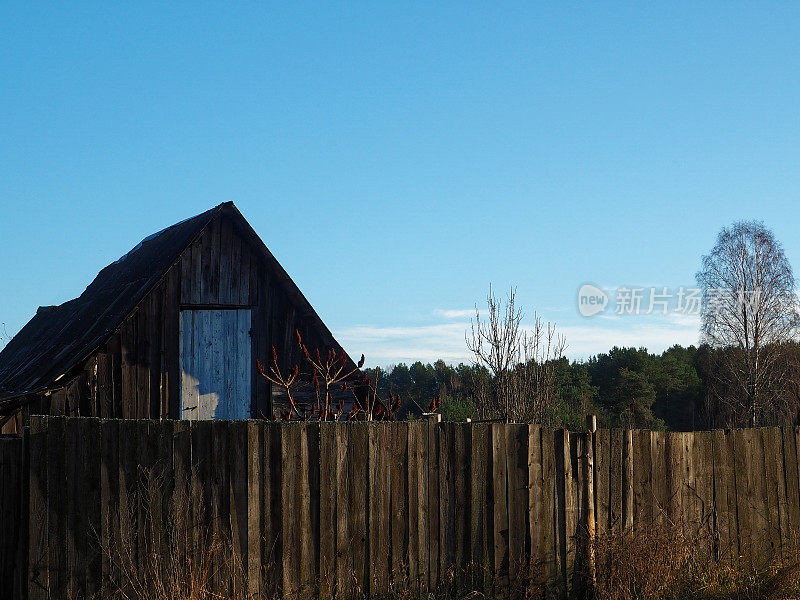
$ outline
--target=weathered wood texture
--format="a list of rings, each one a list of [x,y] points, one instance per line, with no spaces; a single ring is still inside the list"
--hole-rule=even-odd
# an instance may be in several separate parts
[[[189,322],[202,329],[196,320],[220,311],[230,318],[236,313],[240,335],[212,350],[224,356],[237,351],[236,342],[246,341],[249,347],[235,379],[248,381],[244,392],[248,397],[248,416],[255,418],[272,417],[274,393],[279,411],[282,396],[255,369],[256,359],[267,365],[273,360],[272,347],[276,350],[279,366],[285,371],[303,362],[294,332],[299,330],[309,350],[324,352],[330,347],[330,335],[323,326],[274,259],[264,257],[263,250],[228,218],[220,215],[208,224],[118,327],[108,333],[105,341],[77,367],[62,376],[63,388],[33,397],[18,419],[5,424],[2,432],[19,433],[29,414],[141,419],[185,418],[181,411],[182,375],[180,360],[181,339],[184,344],[203,341],[181,337],[181,323]],[[206,359],[211,367],[215,366],[213,352]],[[240,418],[238,413],[219,418]],[[209,328],[217,321],[210,319]]]
[[[251,309],[202,309],[181,311],[180,324],[181,410],[181,418],[192,420],[249,419],[251,410],[251,380],[250,376],[251,354]]]
[[[760,565],[796,550],[800,512],[797,428],[681,433],[597,430],[591,476],[579,468],[588,449],[584,434],[517,424],[387,423],[269,423],[261,421],[169,421],[33,417],[25,439],[0,440],[0,506],[6,526],[21,523],[23,536],[4,535],[0,544],[4,581],[16,581],[34,598],[79,596],[122,589],[129,593],[161,576],[153,561],[167,569],[208,567],[210,588],[223,595],[244,590],[266,597],[303,598],[376,597],[408,586],[415,594],[444,587],[457,594],[475,586],[511,597],[523,595],[529,572],[539,576],[551,597],[571,597],[580,592],[589,498],[596,516],[598,533],[673,527],[696,539],[698,551],[718,559]],[[593,480],[593,494],[585,494],[589,480]]]
[[[23,536],[22,524],[27,522],[23,514],[23,508],[26,504],[26,486],[23,486],[25,475],[23,460],[23,439],[16,437],[0,437],[0,523],[2,523],[2,534],[0,534],[0,579],[3,583],[4,592],[10,596],[21,594],[27,575],[25,568],[27,562],[27,536]],[[41,445],[34,451],[41,452]],[[37,540],[42,532],[37,531]],[[41,510],[41,504],[35,508]]]

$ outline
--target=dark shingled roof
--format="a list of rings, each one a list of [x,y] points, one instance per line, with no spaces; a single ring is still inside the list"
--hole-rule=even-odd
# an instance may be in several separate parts
[[[79,297],[57,306],[40,307],[35,315],[0,353],[0,398],[46,389],[58,377],[83,360],[109,335],[176,261],[184,250],[225,205],[224,204],[174,225],[145,239],[119,260],[105,267]]]

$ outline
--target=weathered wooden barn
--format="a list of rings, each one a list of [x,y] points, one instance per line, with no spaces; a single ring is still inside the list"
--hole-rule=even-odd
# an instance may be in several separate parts
[[[294,335],[297,329],[312,349],[343,351],[312,307],[233,203],[227,202],[148,237],[124,256],[103,269],[79,297],[58,306],[40,307],[29,323],[0,351],[0,414],[4,433],[18,432],[30,413],[121,418],[220,419],[271,418],[274,393],[268,381],[257,373],[256,360],[270,363],[274,346],[281,366],[287,368],[302,361]]]

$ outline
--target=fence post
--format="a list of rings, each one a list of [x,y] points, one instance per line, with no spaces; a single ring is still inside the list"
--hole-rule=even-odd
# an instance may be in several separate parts
[[[634,505],[633,482],[633,432],[629,429],[625,429],[623,436],[623,469],[622,478],[623,494],[622,517],[624,531],[630,531],[633,527],[633,509]]]
[[[593,600],[596,582],[595,563],[595,550],[594,545],[596,529],[595,517],[594,480],[594,441],[597,425],[596,415],[586,415],[587,430],[583,464],[584,474],[583,480],[585,488],[583,493],[585,503],[586,527],[585,543],[586,571],[585,592],[587,600]]]

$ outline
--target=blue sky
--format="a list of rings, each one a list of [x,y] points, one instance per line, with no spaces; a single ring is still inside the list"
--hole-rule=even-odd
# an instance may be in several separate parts
[[[619,286],[692,286],[701,255],[709,250],[719,229],[736,219],[759,218],[773,229],[795,267],[800,269],[800,5],[793,3],[311,3],[157,3],[40,4],[4,3],[0,32],[0,318],[14,334],[41,305],[56,304],[78,295],[100,269],[151,233],[226,200],[234,200],[349,352],[376,364],[441,357],[456,362],[467,358],[463,337],[469,309],[483,298],[491,281],[499,291],[515,285],[530,322],[534,309],[565,332],[570,357],[584,357],[619,343],[659,349],[697,340],[697,320],[676,315],[580,317],[575,292],[586,281],[611,290]]]

